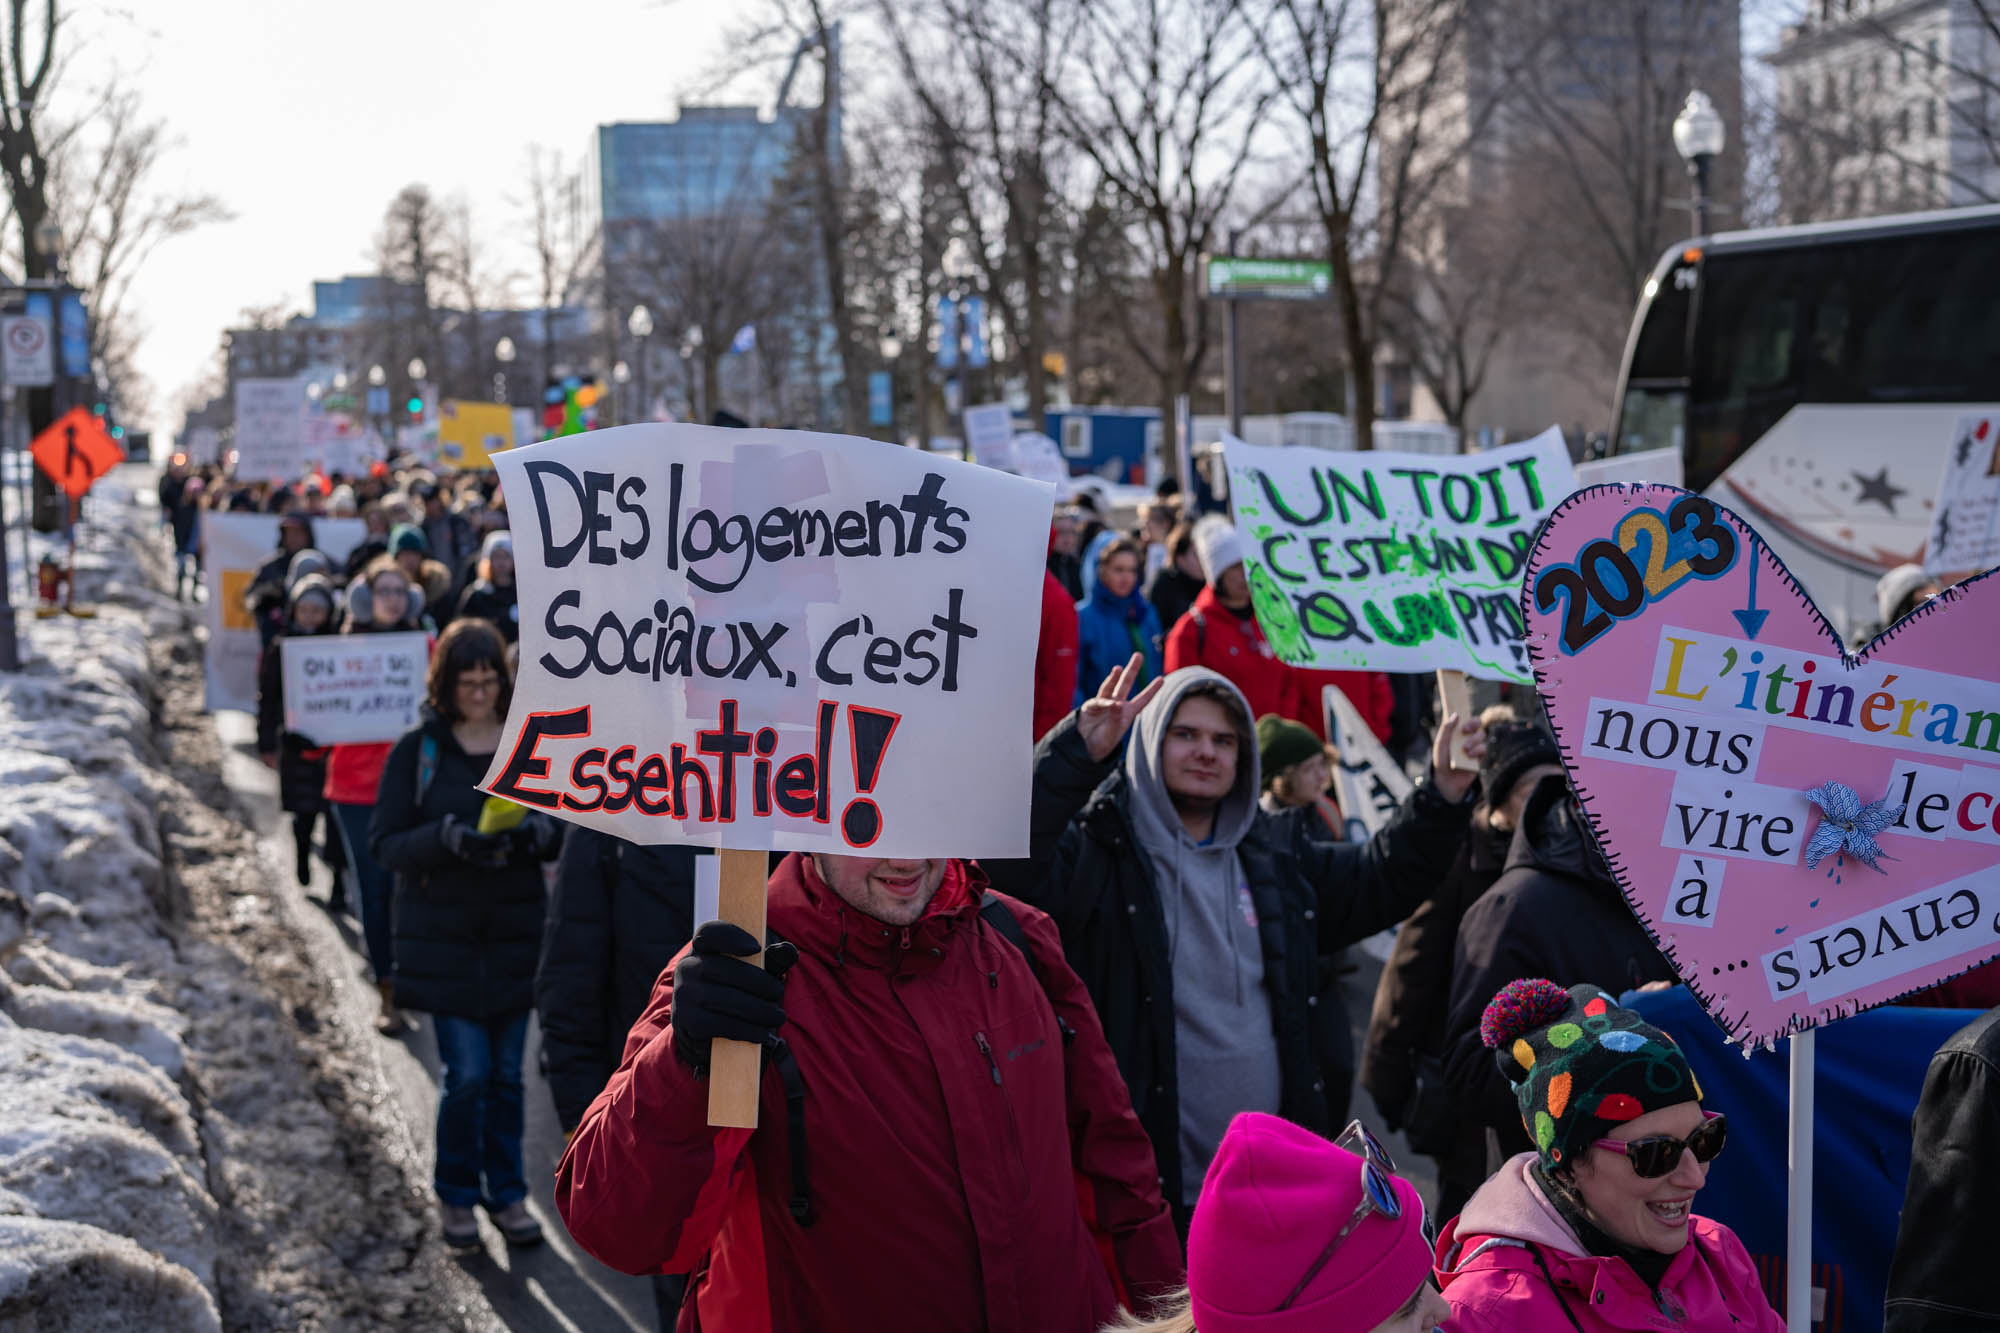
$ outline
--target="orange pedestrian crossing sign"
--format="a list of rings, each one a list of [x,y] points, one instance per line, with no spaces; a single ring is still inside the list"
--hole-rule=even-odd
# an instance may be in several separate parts
[[[112,439],[97,416],[80,406],[71,409],[36,437],[31,446],[31,454],[40,468],[51,481],[73,499],[80,498],[98,479],[125,460],[125,453]]]

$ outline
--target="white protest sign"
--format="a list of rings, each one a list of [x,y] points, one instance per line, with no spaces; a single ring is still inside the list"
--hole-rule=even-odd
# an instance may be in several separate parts
[[[45,386],[53,383],[54,373],[53,345],[48,319],[29,315],[15,315],[0,318],[0,359],[4,361],[4,381],[7,386]]]
[[[191,464],[201,464],[219,462],[221,457],[220,435],[215,427],[197,426],[189,429],[184,439],[184,450]]]
[[[307,464],[316,464],[327,474],[339,473],[351,477],[364,470],[379,454],[379,445],[372,432],[345,416],[335,413],[314,412],[307,416],[302,434],[302,456]]]
[[[272,515],[204,511],[200,517],[208,635],[205,651],[205,707],[210,711],[229,709],[254,712],[257,705],[259,656],[263,647],[257,626],[243,602],[258,569],[275,554],[278,544],[279,518]],[[312,519],[314,545],[338,568],[366,535],[366,525],[361,519]]]
[[[1005,471],[1016,471],[1013,443],[1012,411],[1004,402],[967,407],[963,415],[966,439],[974,460],[981,465]]]
[[[287,484],[300,480],[306,470],[305,440],[307,401],[303,384],[296,379],[239,379],[235,391],[235,420],[236,478],[247,481],[263,480]]]
[[[509,501],[520,599],[520,672],[506,728],[484,790],[639,843],[685,842],[730,848],[848,852],[897,857],[1025,855],[1032,756],[1018,740],[1030,712],[1050,495],[1048,488],[1003,473],[881,443],[801,432],[639,423],[506,451],[492,459]]]
[[[2000,566],[2000,416],[1966,415],[1957,422],[1946,457],[1934,508],[1923,567],[1935,575],[1953,575]]]
[[[404,633],[340,634],[285,639],[281,642],[285,729],[320,745],[393,741],[416,724],[425,698],[429,635],[415,631]]]
[[[1347,841],[1364,842],[1385,825],[1414,788],[1407,774],[1394,762],[1350,700],[1336,685],[1323,688],[1323,711],[1327,736],[1339,756],[1334,775],[1336,797],[1345,821]]]
[[[1223,441],[1235,518],[1257,620],[1277,657],[1294,666],[1403,672],[1453,669],[1479,678],[1526,683],[1530,678],[1519,599],[1524,566],[1542,518],[1574,489],[1573,469],[1559,430],[1552,429],[1526,442],[1471,456],[1254,447],[1232,438]]]
[[[1071,481],[1071,474],[1056,442],[1042,433],[1029,433],[1015,437],[1012,442],[1014,455],[1014,470],[1018,475],[1059,487],[1067,487]]]

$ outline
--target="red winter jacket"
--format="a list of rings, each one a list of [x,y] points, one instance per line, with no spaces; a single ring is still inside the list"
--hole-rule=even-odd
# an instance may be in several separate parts
[[[1342,671],[1294,668],[1299,690],[1302,715],[1299,719],[1323,740],[1327,740],[1323,688],[1329,684],[1340,688],[1367,724],[1377,741],[1386,742],[1389,735],[1394,702],[1393,689],[1385,673],[1372,671]]]
[[[1032,946],[1034,965],[977,914],[983,880],[954,861],[931,909],[913,928],[893,929],[852,911],[827,889],[804,856],[792,854],[769,881],[769,926],[801,951],[786,983],[784,1036],[801,1073],[813,1222],[801,1228],[786,1206],[793,1189],[783,1082],[767,1061],[756,1131],[707,1127],[707,1089],[671,1049],[671,966],[627,1040],[622,1066],[586,1113],[557,1171],[557,1205],[578,1244],[626,1273],[692,1272],[679,1329],[740,1333],[879,1333],[888,1328],[1000,1333],[1088,1333],[1115,1313],[1114,1283],[1146,1300],[1181,1280],[1180,1249],[1157,1185],[1156,1164],[1083,985],[1066,963],[1048,916],[1009,900]],[[1075,1034],[1066,1043],[1057,1014]]]
[[[1206,666],[1230,680],[1242,691],[1254,719],[1269,713],[1296,719],[1304,717],[1297,673],[1274,655],[1255,620],[1240,618],[1220,603],[1212,585],[1203,587],[1190,610],[1169,630],[1163,663],[1168,673],[1187,666]]]
[[[1045,569],[1039,639],[1035,668],[1032,745],[1066,716],[1073,708],[1078,681],[1079,626],[1077,609],[1060,581]],[[1099,682],[1090,682],[1090,693],[1094,694]]]

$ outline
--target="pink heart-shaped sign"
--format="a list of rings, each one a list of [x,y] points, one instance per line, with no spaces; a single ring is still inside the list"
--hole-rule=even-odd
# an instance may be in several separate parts
[[[1987,575],[1950,589],[1852,656],[1781,562],[1739,517],[1702,496],[1667,486],[1597,486],[1575,493],[1550,516],[1532,555],[1522,595],[1532,667],[1574,788],[1631,908],[1714,1020],[1738,1043],[1763,1043],[1888,1002],[2000,956],[2000,584]]]

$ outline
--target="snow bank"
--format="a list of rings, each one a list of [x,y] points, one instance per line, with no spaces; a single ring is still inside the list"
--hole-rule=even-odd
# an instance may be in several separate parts
[[[172,604],[145,586],[139,544],[153,539],[155,518],[113,479],[100,486],[78,561],[79,601],[98,607],[95,619],[20,620],[27,668],[0,678],[0,1326],[217,1330],[215,1217],[187,1076],[187,1021],[171,1007],[170,980],[178,974],[171,887],[163,868],[159,814],[167,783],[151,738],[147,638],[171,622]]]

